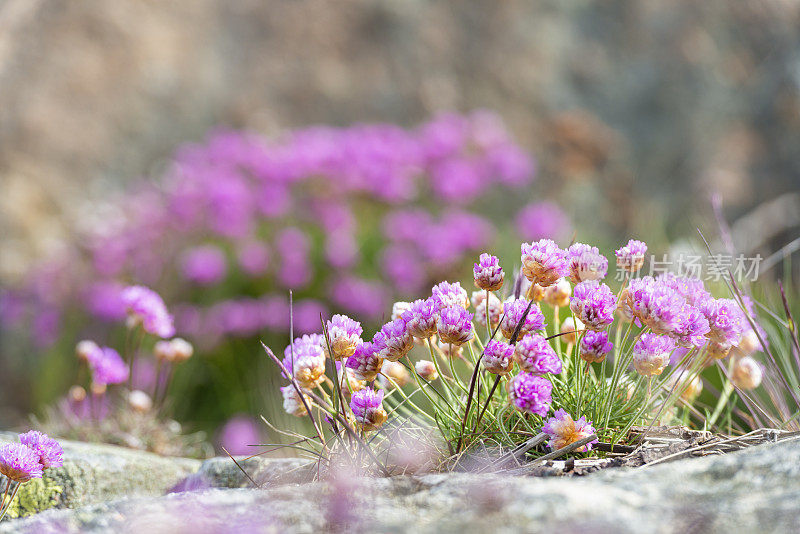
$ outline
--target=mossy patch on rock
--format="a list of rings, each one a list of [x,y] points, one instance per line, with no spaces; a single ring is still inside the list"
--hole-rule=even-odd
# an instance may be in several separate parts
[[[60,502],[63,491],[63,487],[46,475],[41,479],[34,479],[21,485],[7,513],[8,517],[13,518],[26,517],[45,510],[56,507]],[[10,501],[11,495],[6,497],[6,502]]]

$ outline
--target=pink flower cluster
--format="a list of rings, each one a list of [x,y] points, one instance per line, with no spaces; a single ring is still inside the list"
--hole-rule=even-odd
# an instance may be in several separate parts
[[[204,142],[180,147],[160,183],[143,184],[112,204],[117,215],[85,238],[90,258],[60,258],[35,270],[25,288],[0,295],[0,322],[10,328],[30,319],[37,341],[47,345],[58,337],[61,310],[78,301],[91,314],[105,320],[119,320],[128,310],[150,332],[163,337],[174,336],[172,318],[159,313],[144,293],[121,295],[121,281],[134,280],[152,287],[175,303],[175,326],[181,335],[202,338],[210,344],[229,334],[238,337],[288,329],[286,289],[295,290],[295,332],[314,332],[320,315],[332,307],[374,321],[398,292],[417,292],[461,263],[467,255],[487,245],[495,233],[494,223],[479,213],[477,199],[486,195],[508,195],[508,190],[528,185],[536,173],[532,159],[516,144],[500,120],[485,110],[466,115],[443,114],[413,130],[386,124],[359,124],[348,128],[310,127],[270,140],[245,132],[217,131]],[[568,223],[557,207],[549,204],[537,216],[538,224],[565,227]],[[358,242],[375,228],[385,238],[379,247],[360,248]],[[487,276],[495,282],[499,274],[488,269]],[[523,209],[528,214],[543,202]]]

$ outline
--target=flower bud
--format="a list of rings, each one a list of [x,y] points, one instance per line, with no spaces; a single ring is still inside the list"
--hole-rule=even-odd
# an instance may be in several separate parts
[[[176,362],[182,362],[187,360],[192,357],[194,349],[191,343],[181,338],[173,338],[171,342],[174,358]]]
[[[76,356],[81,360],[88,362],[93,352],[97,351],[99,347],[96,343],[90,340],[81,340],[76,346]]]
[[[569,306],[572,289],[570,284],[566,279],[562,278],[552,285],[544,289],[543,296],[543,300],[548,304],[555,307],[564,307]]]
[[[87,393],[85,389],[81,386],[75,385],[70,388],[69,393],[69,399],[74,402],[81,402],[86,399]]]
[[[731,378],[733,383],[739,388],[745,390],[753,389],[759,386],[763,377],[763,371],[761,366],[756,360],[749,356],[739,357],[735,363]]]
[[[129,393],[128,398],[128,405],[135,411],[142,413],[149,412],[153,405],[152,398],[144,392],[140,390],[134,390]]]
[[[436,380],[438,377],[438,373],[434,363],[428,360],[419,360],[415,365],[415,369],[418,375],[423,378],[429,381]]]
[[[157,360],[164,362],[171,362],[175,359],[175,355],[173,346],[171,342],[166,340],[158,340],[154,345],[153,351],[155,356]]]
[[[561,337],[565,342],[574,344],[577,338],[576,333],[577,330],[582,330],[584,327],[583,323],[578,319],[573,319],[573,317],[567,317],[561,323],[559,331],[562,335]]]

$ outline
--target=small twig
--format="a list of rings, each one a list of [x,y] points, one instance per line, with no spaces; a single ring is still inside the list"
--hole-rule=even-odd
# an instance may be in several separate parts
[[[540,433],[525,442],[498,459],[493,466],[496,467],[501,467],[509,460],[520,458],[531,449],[543,442],[547,439],[549,435],[545,433]]]
[[[243,468],[229,452],[223,446],[222,449],[236,465],[249,480],[256,488],[261,488],[254,480]]]
[[[593,441],[598,439],[597,433],[588,436],[550,453],[546,454],[530,463],[527,467],[532,467],[548,460],[554,459],[571,452]]]

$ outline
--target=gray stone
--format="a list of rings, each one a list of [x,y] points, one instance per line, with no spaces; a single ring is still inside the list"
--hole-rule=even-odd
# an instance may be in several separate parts
[[[174,531],[181,524],[184,531],[315,532],[335,530],[389,532],[488,532],[675,533],[698,532],[742,533],[761,532],[797,532],[796,518],[800,510],[800,440],[758,446],[738,453],[677,461],[644,468],[607,470],[583,477],[532,478],[460,473],[421,476],[346,480],[275,486],[265,489],[215,489],[150,498],[126,499],[85,507],[73,511],[53,510],[0,527],[0,532],[40,532],[49,526],[63,532],[145,531],[150,532]]]
[[[253,487],[253,482],[260,486],[271,486],[292,483],[310,482],[314,477],[314,464],[307,460],[290,458],[270,458],[259,456],[246,459],[237,457],[237,461],[241,469],[228,457],[217,457],[209,459],[203,462],[198,472],[193,476],[198,481],[198,485],[204,484],[216,488],[244,488]],[[249,475],[250,479],[243,473],[242,469]]]
[[[160,495],[192,473],[196,472],[200,466],[200,461],[188,459],[161,456],[146,452],[109,445],[66,441],[59,440],[64,450],[64,466],[46,471],[45,480],[47,486],[62,488],[52,494],[51,505],[57,508],[70,508],[127,497]],[[0,432],[0,442],[17,441],[16,434]]]

